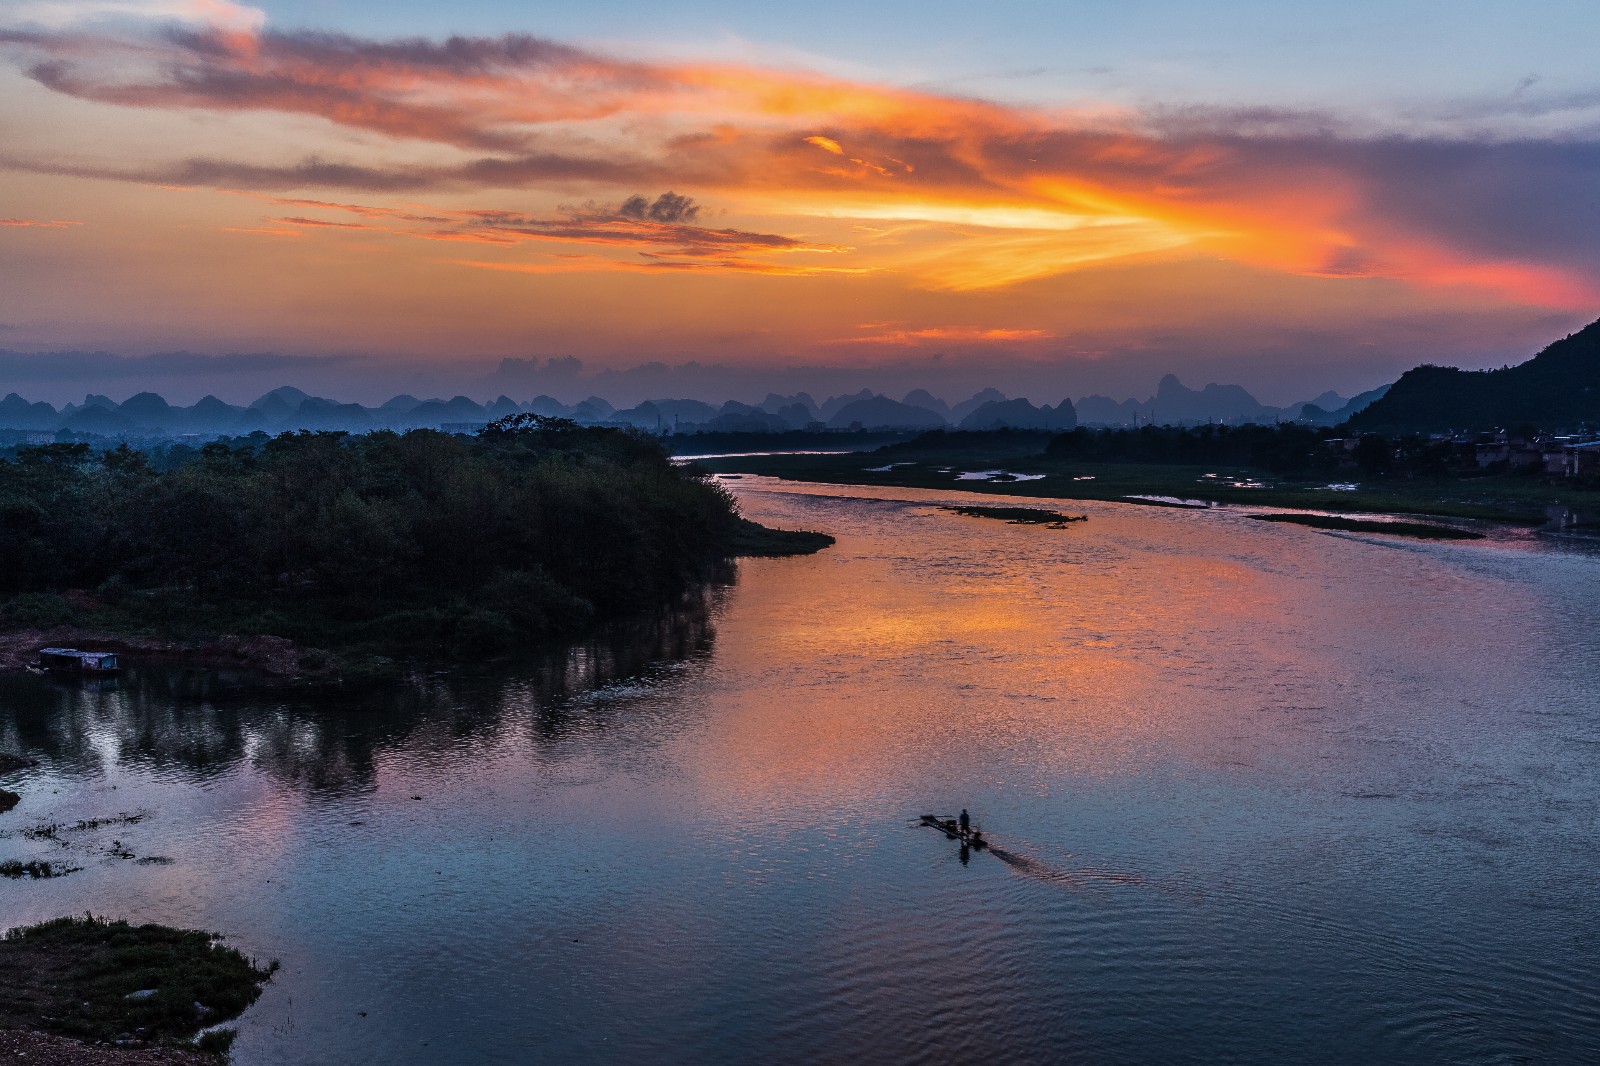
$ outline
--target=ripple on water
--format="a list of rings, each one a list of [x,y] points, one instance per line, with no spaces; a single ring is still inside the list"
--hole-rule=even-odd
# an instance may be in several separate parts
[[[839,545],[810,558],[743,561],[734,587],[709,593],[702,612],[626,638],[593,641],[554,661],[441,677],[374,707],[185,703],[156,672],[103,691],[0,678],[0,747],[39,756],[45,765],[4,782],[23,791],[28,819],[72,821],[139,809],[150,817],[86,844],[81,873],[5,886],[8,920],[84,911],[212,927],[285,969],[243,1021],[235,1062],[450,1064],[501,1061],[703,1063],[777,1062],[1260,1063],[1600,1061],[1599,716],[1593,694],[1600,658],[1589,618],[1600,595],[1600,556],[1494,541],[1395,550],[1349,539],[1285,535],[1229,513],[1095,502],[1069,534],[963,520],[938,508],[983,499],[966,493],[795,486],[744,477],[736,489],[751,518],[836,533]],[[969,806],[996,846],[963,864],[953,843],[906,820]],[[43,845],[0,834],[0,860]],[[132,854],[173,860],[145,866],[107,853],[114,837]]]

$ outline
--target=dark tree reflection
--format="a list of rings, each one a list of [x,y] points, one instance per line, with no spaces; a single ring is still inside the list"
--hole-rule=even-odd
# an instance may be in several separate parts
[[[726,595],[726,585],[703,586],[671,611],[607,628],[588,640],[542,651],[513,661],[422,676],[393,690],[347,698],[308,700],[249,692],[236,676],[195,668],[134,665],[124,676],[111,681],[77,682],[13,675],[0,678],[0,748],[43,760],[56,771],[75,776],[97,775],[108,758],[123,766],[201,781],[248,766],[312,794],[344,794],[372,788],[382,756],[403,747],[453,763],[490,749],[515,730],[533,739],[537,758],[559,760],[575,739],[603,739],[626,709],[620,702],[592,699],[594,692],[619,685],[658,688],[678,685],[695,664],[707,659],[714,637],[713,619]]]

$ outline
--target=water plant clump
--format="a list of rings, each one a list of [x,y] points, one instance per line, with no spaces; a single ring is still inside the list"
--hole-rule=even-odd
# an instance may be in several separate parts
[[[61,843],[64,834],[88,832],[115,825],[135,825],[147,818],[147,812],[138,811],[130,813],[125,812],[116,815],[80,820],[72,824],[48,823],[31,827],[23,831],[23,835],[31,839],[40,840],[51,840]]]
[[[8,931],[0,941],[0,1028],[41,1030],[85,1041],[130,1044],[178,1044],[191,1042],[199,1032],[237,1017],[260,997],[261,987],[277,969],[276,961],[261,967],[235,949],[220,945],[216,934],[150,924],[137,926],[88,916],[60,918]],[[210,1037],[207,1050],[225,1050],[228,1037]]]
[[[32,879],[45,879],[65,876],[82,868],[41,860],[32,860],[25,862],[18,860],[0,861],[0,876],[14,880],[26,877]]]
[[[1051,510],[1039,508],[964,505],[944,507],[944,510],[970,517],[976,517],[1000,520],[1013,524],[1028,524],[1043,525],[1053,528],[1063,528],[1069,523],[1087,521],[1087,516],[1074,516]]]

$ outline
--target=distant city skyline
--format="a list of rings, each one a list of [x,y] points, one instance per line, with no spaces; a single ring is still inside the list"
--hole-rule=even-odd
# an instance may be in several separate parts
[[[1425,361],[1479,368],[1518,362],[1600,314],[1600,86],[1585,45],[1600,28],[1600,11],[1584,3],[1349,4],[1325,12],[1244,0],[1198,8],[1172,3],[845,6],[832,0],[788,13],[724,3],[572,5],[280,3],[246,6],[226,0],[30,0],[0,4],[0,263],[0,348],[15,352],[268,353],[176,372],[159,361],[123,364],[154,389],[244,398],[287,383],[371,402],[387,390],[461,391],[504,358],[572,357],[613,378],[648,363],[728,367],[721,396],[772,391],[928,388],[952,397],[988,386],[1049,401],[1090,393],[1146,396],[1160,376],[1242,385],[1272,405],[1372,388]],[[119,383],[11,360],[0,365],[0,388],[60,401]]]

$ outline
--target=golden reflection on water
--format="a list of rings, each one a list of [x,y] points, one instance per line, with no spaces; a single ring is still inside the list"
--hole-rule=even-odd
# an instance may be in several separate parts
[[[1408,671],[1396,678],[1408,703],[1427,697],[1429,669],[1473,670],[1450,660],[1463,645],[1460,619],[1429,612],[1441,599],[1492,603],[1509,618],[1538,613],[1528,588],[1456,565],[1464,549],[1453,545],[1423,553],[1247,521],[1240,516],[1089,503],[1090,521],[1059,530],[955,516],[928,504],[949,502],[950,493],[784,485],[748,478],[738,484],[746,514],[783,526],[831,529],[839,545],[814,557],[743,562],[738,592],[719,628],[710,716],[690,758],[699,787],[782,805],[797,798],[858,804],[876,790],[929,792],[969,785],[965,764],[986,764],[1008,749],[1010,771],[1044,788],[1068,775],[1138,774],[1166,760],[1217,768],[1314,766],[1327,739],[1325,715],[1349,694],[1352,720],[1367,721],[1373,692],[1340,693],[1341,682],[1403,656]]]
[[[505,1060],[530,1047],[559,1062],[741,1063],[755,1061],[1504,1062],[1561,1042],[1600,1050],[1600,972],[1572,930],[1594,927],[1597,796],[1592,606],[1600,597],[1596,560],[1499,543],[1415,544],[1254,522],[1237,513],[1085,504],[1090,520],[1058,531],[951,515],[956,494],[772,484],[752,477],[737,484],[747,514],[773,524],[835,532],[838,546],[808,558],[751,560],[699,610],[538,663],[448,675],[366,707],[177,699],[170,673],[133,671],[118,689],[73,692],[33,679],[1,687],[0,746],[41,754],[54,792],[31,791],[21,824],[149,806],[152,817],[77,845],[81,874],[0,889],[20,921],[86,910],[228,930],[248,952],[286,959],[285,969],[243,1021],[235,1062],[462,1064]],[[962,864],[956,846],[915,819],[969,807],[995,846]],[[173,855],[172,867],[141,867],[103,854],[112,834],[137,853]],[[0,858],[35,847],[0,828]]]

